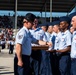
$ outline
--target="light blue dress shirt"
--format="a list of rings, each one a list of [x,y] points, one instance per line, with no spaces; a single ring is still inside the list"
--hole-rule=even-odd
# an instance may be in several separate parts
[[[61,36],[61,32],[60,32],[57,34],[56,35],[54,47],[55,50],[58,50],[59,49],[59,45]]]
[[[71,52],[71,58],[76,58],[76,31],[74,31],[73,34],[72,41]]]
[[[43,40],[44,36],[45,36],[45,32],[40,28],[38,28],[35,30],[31,29],[30,31],[32,36],[38,40]]]
[[[68,30],[64,31],[66,32],[61,32],[61,36],[59,46],[59,50],[62,49],[68,48],[66,47],[71,45],[71,36],[72,38],[70,31]]]
[[[29,55],[30,57],[31,53],[31,44],[32,40],[34,42],[38,41],[34,38],[33,38],[29,31],[26,27],[24,27],[20,29],[16,36],[16,39],[15,44],[16,44],[18,43],[22,45],[22,54],[25,55]]]

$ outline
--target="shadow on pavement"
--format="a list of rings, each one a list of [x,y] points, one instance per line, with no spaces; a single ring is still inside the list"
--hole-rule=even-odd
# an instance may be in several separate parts
[[[15,72],[3,72],[1,73],[0,74],[13,74]]]
[[[8,72],[9,70],[6,70],[11,67],[1,66],[0,67],[0,74],[13,74],[15,72]],[[7,72],[6,72],[6,71],[7,71]]]
[[[9,68],[11,67],[1,66],[0,65],[0,69],[4,69]]]

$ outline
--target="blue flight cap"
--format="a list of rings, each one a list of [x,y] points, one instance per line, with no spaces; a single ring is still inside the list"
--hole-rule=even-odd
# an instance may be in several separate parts
[[[48,26],[53,26],[52,22],[48,22],[48,24],[47,22]]]
[[[60,25],[60,21],[53,21],[52,25],[53,23],[53,27],[55,25]]]
[[[59,18],[60,22],[65,21],[69,23],[70,23],[71,20],[70,19],[68,16],[63,16]]]
[[[47,22],[44,22],[46,23],[38,24],[39,27],[44,26],[48,26]]]
[[[72,17],[76,16],[76,12],[72,12],[74,13],[69,14],[69,18],[72,19]]]

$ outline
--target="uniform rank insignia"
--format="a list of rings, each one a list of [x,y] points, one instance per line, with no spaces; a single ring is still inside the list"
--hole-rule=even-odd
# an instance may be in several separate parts
[[[19,35],[18,37],[20,40],[23,36],[24,35]]]

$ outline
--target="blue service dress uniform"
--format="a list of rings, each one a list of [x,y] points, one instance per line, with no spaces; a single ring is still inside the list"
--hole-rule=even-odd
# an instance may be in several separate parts
[[[57,75],[55,74],[60,75],[59,68],[59,60],[57,54],[58,53],[55,53],[54,58],[54,63],[53,61],[54,65],[53,63],[54,66],[53,71],[53,75]],[[54,49],[57,50],[59,49],[59,45],[61,36],[61,32],[57,33],[56,32],[55,40]]]
[[[18,66],[16,66],[18,61],[17,57],[15,58],[15,62],[14,66],[15,72],[18,71],[18,74],[21,75],[30,75],[30,62],[31,48],[31,42],[36,42],[37,40],[32,37],[29,31],[26,27],[24,27],[20,30],[19,31],[16,36],[16,39],[15,44],[19,43],[20,44],[22,45],[22,56],[23,66],[22,67]],[[16,71],[16,69],[17,69],[17,70]],[[15,75],[16,75],[16,74],[15,73]]]
[[[30,60],[31,66],[33,70],[33,72],[35,75],[39,75],[40,69],[41,59],[42,55],[41,50],[37,50],[37,51],[32,50],[32,52]],[[36,28],[36,30],[31,29],[30,31],[32,36],[36,39],[39,40],[43,40],[44,35],[45,35],[44,31],[40,28]]]
[[[70,75],[70,52],[65,52],[63,53],[58,53],[59,65],[59,67],[60,75]],[[61,36],[59,44],[59,46],[58,50],[60,50],[65,49],[67,46],[71,46],[71,34],[69,30],[64,31],[66,32],[61,32]]]
[[[14,46],[14,42],[12,38],[9,42],[9,54],[13,54]]]
[[[4,37],[1,41],[2,47],[3,50],[5,48],[5,44],[6,42]]]
[[[55,56],[56,58],[56,53],[54,52],[50,52],[50,61],[51,67],[52,75],[55,75],[56,74],[55,70],[56,72],[55,67],[56,69],[55,64],[55,58],[56,60]],[[48,49],[50,50],[54,49],[55,42],[56,34],[54,31],[51,35],[50,40],[49,38],[50,43],[51,41],[53,45],[51,48]]]
[[[71,75],[76,75],[76,31],[74,31],[73,34],[72,41],[71,54]]]
[[[41,50],[42,54],[41,61],[40,71],[40,75],[52,75],[51,65],[50,61],[51,63],[50,58],[50,53],[44,50]],[[43,39],[45,41],[52,42],[48,40],[51,38],[51,34],[50,34],[46,32],[45,31],[45,35]]]

